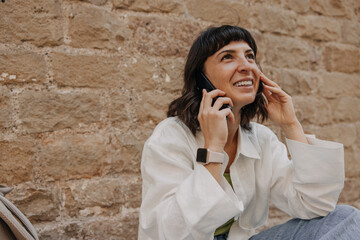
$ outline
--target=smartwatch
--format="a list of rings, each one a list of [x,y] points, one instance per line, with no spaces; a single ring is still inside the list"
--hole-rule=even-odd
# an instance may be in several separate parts
[[[211,149],[203,148],[198,148],[197,153],[196,161],[204,165],[211,163],[222,163],[224,162],[226,157],[224,152],[216,152],[209,150]]]

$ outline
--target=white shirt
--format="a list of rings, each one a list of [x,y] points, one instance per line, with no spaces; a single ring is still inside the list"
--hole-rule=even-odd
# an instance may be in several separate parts
[[[204,166],[196,162],[197,149],[204,146],[204,136],[199,130],[195,138],[185,124],[175,117],[164,120],[156,127],[152,135],[145,143],[142,155],[141,170],[143,183],[139,225],[138,240],[178,240],[182,239],[191,240],[213,240],[215,230],[234,216],[235,220],[230,230],[228,240],[238,240],[249,239],[256,229],[267,222],[270,201],[278,208],[293,217],[307,219],[326,215],[335,208],[340,193],[344,183],[344,156],[343,145],[338,143],[319,140],[314,137],[307,136],[308,144],[286,139],[287,144],[292,160],[289,160],[285,145],[279,141],[274,133],[269,129],[261,124],[251,123],[252,131],[239,130],[237,154],[234,161],[230,168],[230,174],[234,190],[223,176],[220,185]],[[228,159],[223,165],[224,172]]]

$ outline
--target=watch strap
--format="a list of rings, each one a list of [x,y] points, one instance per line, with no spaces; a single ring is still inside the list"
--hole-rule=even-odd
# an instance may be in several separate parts
[[[199,148],[197,152],[197,157],[196,161],[200,163],[205,165],[211,163],[224,163],[226,156],[224,152],[216,152],[206,148]]]

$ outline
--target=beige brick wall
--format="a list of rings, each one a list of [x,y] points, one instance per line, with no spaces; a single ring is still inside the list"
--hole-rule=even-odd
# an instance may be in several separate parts
[[[247,28],[254,34],[259,46],[259,58],[265,73],[292,95],[298,116],[306,132],[315,133],[318,137],[341,142],[345,145],[346,181],[340,201],[360,208],[360,0],[354,0],[163,0],[5,0],[0,6],[0,182],[15,188],[8,196],[32,221],[43,239],[136,239],[138,214],[141,197],[140,161],[142,146],[156,124],[166,117],[167,104],[181,93],[184,58],[192,42],[201,30],[211,25],[237,24]],[[268,226],[281,222],[288,217],[273,208]],[[282,138],[279,128],[267,123]]]

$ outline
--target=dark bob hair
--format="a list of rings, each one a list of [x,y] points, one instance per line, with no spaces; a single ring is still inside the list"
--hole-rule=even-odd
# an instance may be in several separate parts
[[[203,71],[205,61],[220,49],[233,41],[245,41],[253,51],[256,59],[257,49],[255,41],[251,35],[246,29],[236,26],[225,25],[220,27],[212,27],[200,34],[193,44],[188,54],[184,70],[184,86],[182,90],[182,96],[174,100],[169,106],[167,114],[168,117],[177,116],[186,124],[194,135],[196,135],[196,131],[201,129],[197,118],[202,97],[202,92],[197,86],[197,79],[201,71]],[[241,127],[247,130],[251,130],[250,125],[250,120],[257,116],[257,120],[264,121],[269,116],[265,106],[265,100],[262,94],[262,84],[260,84],[255,100],[252,103],[245,106],[240,110],[241,121],[240,122]]]

